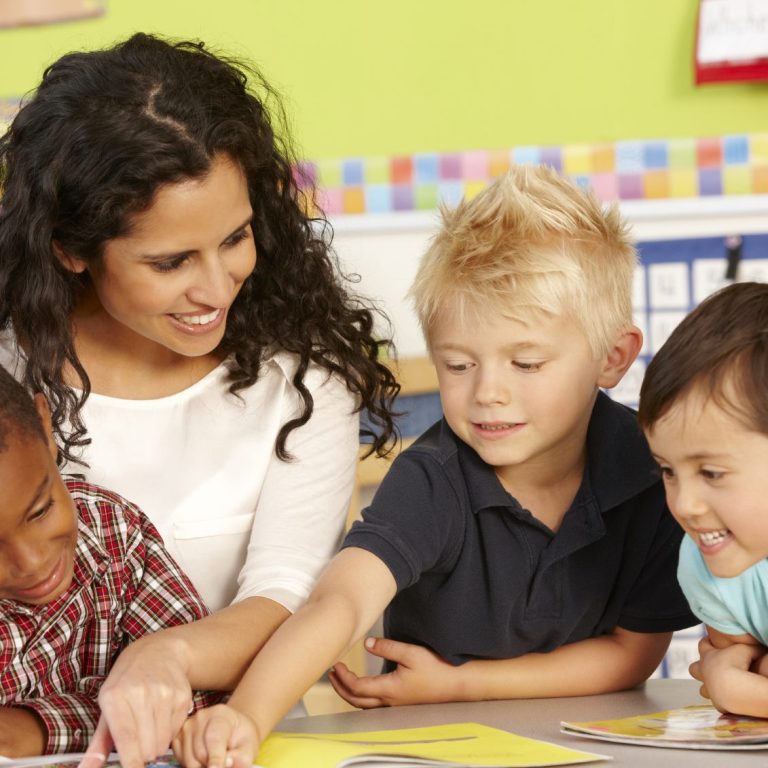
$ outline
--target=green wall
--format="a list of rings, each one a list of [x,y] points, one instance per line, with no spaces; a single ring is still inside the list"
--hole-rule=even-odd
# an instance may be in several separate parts
[[[44,66],[69,49],[102,46],[138,30],[195,38],[255,60],[284,94],[300,147],[308,158],[510,147],[525,144],[563,144],[634,138],[665,138],[765,131],[768,124],[768,84],[721,84],[695,88],[691,69],[697,0],[335,0],[106,0],[107,12],[101,19],[0,31],[0,98],[20,95],[35,86]]]

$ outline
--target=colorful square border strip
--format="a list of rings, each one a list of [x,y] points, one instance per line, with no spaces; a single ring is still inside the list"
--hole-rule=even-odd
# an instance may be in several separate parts
[[[418,210],[433,210],[441,203],[455,205],[464,197],[470,199],[514,164],[545,164],[553,167],[583,187],[590,187],[604,201],[768,194],[768,133],[682,139],[621,141],[613,143],[515,147],[503,150],[479,150],[451,153],[424,153],[386,157],[326,159],[303,162],[299,176],[318,185],[318,205],[329,215],[389,213]]]

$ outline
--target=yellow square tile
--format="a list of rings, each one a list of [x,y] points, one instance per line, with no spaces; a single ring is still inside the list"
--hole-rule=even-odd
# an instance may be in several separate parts
[[[487,183],[483,181],[467,181],[464,186],[464,196],[466,200],[470,200],[486,188]]]
[[[763,165],[768,164],[768,134],[753,134],[749,136],[750,153],[750,157],[752,165]]]
[[[343,213],[361,213],[365,211],[365,201],[362,187],[351,187],[343,189]]]
[[[390,157],[380,156],[365,157],[364,164],[365,184],[380,183],[388,183],[390,180]]]
[[[752,193],[768,193],[768,165],[763,166],[752,168]]]
[[[611,144],[601,144],[592,146],[592,172],[599,173],[611,172],[615,170],[615,147]]]
[[[328,188],[341,186],[342,181],[341,164],[338,159],[321,159],[317,161],[317,168],[319,183],[322,186]]]
[[[580,175],[592,173],[592,149],[591,145],[567,145],[563,147],[562,155],[563,157],[563,173],[567,175]]]
[[[742,165],[736,165],[730,166],[726,165],[723,169],[723,193],[729,195],[750,194],[752,191],[752,176],[750,166]]]
[[[492,178],[498,177],[508,172],[510,167],[510,159],[508,151],[500,151],[496,152],[491,152],[489,156],[489,171]]]
[[[643,181],[644,197],[648,199],[668,198],[669,194],[668,172],[664,170],[652,170],[644,172]]]
[[[670,197],[698,197],[699,193],[698,176],[696,169],[676,168],[668,170],[668,185]]]

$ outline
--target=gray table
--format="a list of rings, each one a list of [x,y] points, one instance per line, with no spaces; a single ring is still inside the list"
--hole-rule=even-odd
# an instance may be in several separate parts
[[[614,760],[601,765],[671,767],[675,768],[716,766],[720,768],[768,766],[768,751],[710,751],[652,748],[618,744],[563,735],[559,729],[560,720],[585,720],[610,719],[654,712],[704,702],[698,695],[698,683],[691,680],[652,680],[637,689],[613,694],[574,698],[519,700],[431,705],[386,708],[284,720],[277,730],[296,732],[330,732],[363,731],[437,725],[453,722],[476,722],[504,729],[522,735],[557,743],[565,746],[612,756]]]

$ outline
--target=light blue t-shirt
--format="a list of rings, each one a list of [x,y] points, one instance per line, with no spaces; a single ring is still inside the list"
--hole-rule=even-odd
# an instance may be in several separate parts
[[[764,645],[768,645],[768,562],[764,559],[735,577],[723,578],[713,576],[707,567],[697,546],[687,534],[681,543],[678,568],[678,580],[694,614],[706,624],[725,634],[731,635],[750,634]]]

